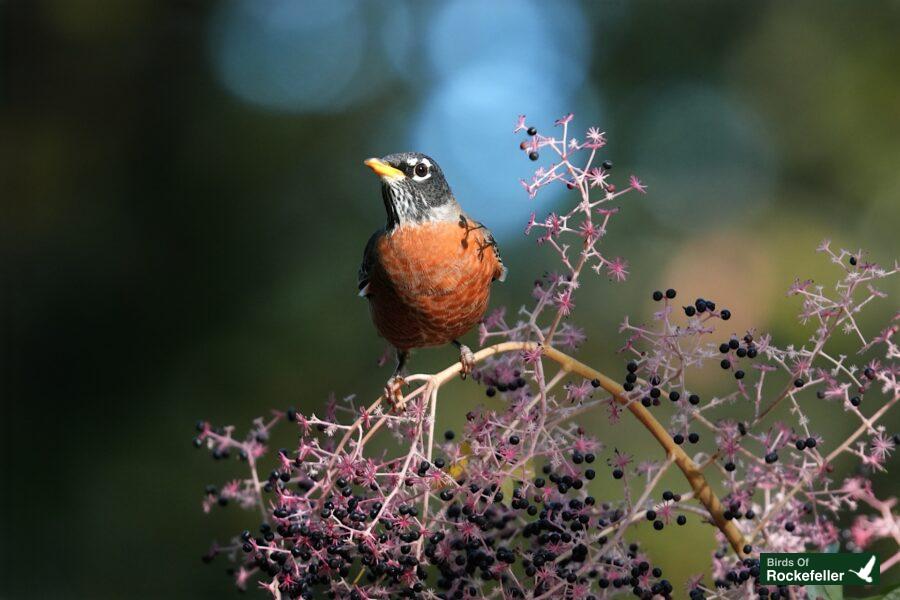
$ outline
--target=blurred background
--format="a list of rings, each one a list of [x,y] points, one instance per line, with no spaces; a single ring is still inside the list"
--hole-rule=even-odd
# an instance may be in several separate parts
[[[732,310],[734,332],[756,325],[783,343],[803,343],[811,332],[794,321],[799,303],[783,292],[798,275],[828,282],[834,272],[813,248],[824,237],[887,264],[900,254],[900,2],[822,3],[675,1],[357,2],[346,0],[231,0],[220,2],[141,0],[0,0],[0,300],[3,438],[0,547],[0,598],[236,598],[223,558],[206,567],[199,560],[213,538],[223,541],[256,520],[233,506],[206,516],[199,510],[204,486],[242,473],[237,463],[215,463],[190,447],[195,419],[244,426],[273,407],[315,410],[332,394],[370,398],[379,392],[391,368],[375,365],[384,348],[356,294],[356,271],[367,236],[385,220],[377,182],[361,160],[405,149],[423,151],[438,159],[464,208],[493,228],[511,272],[508,282],[496,287],[492,305],[521,305],[535,277],[554,262],[521,233],[532,209],[541,215],[572,200],[548,189],[530,202],[517,181],[533,170],[511,132],[518,113],[545,130],[561,115],[574,111],[576,131],[595,124],[608,133],[614,183],[624,184],[633,172],[649,187],[647,196],[629,195],[606,243],[609,253],[628,258],[633,276],[622,285],[594,278],[581,290],[575,319],[590,335],[580,357],[615,373],[621,370],[616,327],[624,314],[647,317],[653,288],[677,287],[682,298],[709,297]],[[646,539],[675,586],[708,566],[712,530],[699,524]],[[482,389],[469,382],[448,387],[438,427],[459,427],[466,409],[485,400]],[[623,445],[642,458],[661,458],[630,421],[614,433],[601,416],[587,423],[609,446]],[[880,328],[898,306],[895,282],[891,298],[877,302],[862,318],[864,328]],[[436,369],[456,359],[453,349],[434,349],[414,356],[413,371]],[[852,427],[837,407],[824,406],[825,436]],[[886,495],[900,492],[896,479],[880,475],[877,488]],[[714,394],[722,375],[712,372],[697,385]],[[841,339],[834,352],[851,352],[851,340]]]

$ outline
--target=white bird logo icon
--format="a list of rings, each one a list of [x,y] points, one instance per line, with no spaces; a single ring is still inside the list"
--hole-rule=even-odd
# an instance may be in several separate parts
[[[847,570],[855,574],[861,579],[867,583],[871,583],[872,581],[871,573],[876,561],[876,557],[877,556],[873,555],[864,567],[858,571],[851,569]]]

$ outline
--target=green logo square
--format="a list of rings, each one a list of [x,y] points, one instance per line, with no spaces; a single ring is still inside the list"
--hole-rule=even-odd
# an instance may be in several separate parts
[[[873,585],[879,583],[880,569],[880,561],[874,553],[761,553],[760,558],[760,583],[770,585]]]

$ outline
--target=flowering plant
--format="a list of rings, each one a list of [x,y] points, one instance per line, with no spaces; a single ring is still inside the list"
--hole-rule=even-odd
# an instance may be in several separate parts
[[[882,537],[900,544],[895,499],[880,498],[865,474],[836,480],[832,475],[837,457],[852,457],[866,472],[883,471],[899,440],[881,424],[899,399],[897,319],[873,336],[856,326],[860,310],[883,297],[877,282],[898,273],[823,242],[819,249],[834,265],[839,277],[832,289],[798,279],[788,293],[801,299],[800,319],[813,333],[804,345],[778,346],[771,336],[758,331],[727,332],[731,311],[704,297],[683,305],[674,289],[652,292],[659,307],[645,325],[626,318],[621,325],[622,383],[571,357],[586,335],[570,321],[582,277],[593,271],[620,282],[628,276],[628,262],[608,253],[602,242],[625,194],[647,190],[634,175],[621,190],[609,181],[612,162],[599,159],[607,139],[597,128],[588,129],[582,141],[570,135],[571,114],[555,122],[559,134],[545,136],[520,117],[514,131],[527,133],[520,147],[531,160],[553,157],[522,185],[531,198],[547,185],[565,185],[577,199],[566,213],[531,217],[525,230],[559,258],[560,271],[536,280],[530,302],[511,317],[503,307],[488,315],[480,326],[475,378],[489,399],[483,408],[469,413],[463,431],[434,432],[439,392],[461,372],[458,362],[437,373],[408,376],[412,387],[394,411],[382,396],[369,404],[331,399],[321,412],[307,415],[290,408],[256,420],[242,439],[230,428],[199,422],[195,444],[221,459],[234,454],[248,464],[249,477],[206,489],[204,510],[233,502],[258,513],[261,524],[210,550],[207,560],[226,553],[235,563],[234,578],[241,589],[255,582],[276,598],[309,598],[321,590],[341,598],[601,598],[625,593],[644,598],[682,596],[632,537],[632,529],[646,520],[657,530],[684,525],[689,517],[710,523],[718,542],[709,573],[686,582],[689,597],[804,597],[803,590],[760,585],[758,552],[822,551],[842,542],[850,551],[866,548]],[[631,412],[663,449],[663,456],[635,456],[609,447],[578,421],[588,415],[615,423]],[[859,425],[845,440],[833,440],[817,433],[808,406],[828,402]],[[691,386],[698,369],[723,369],[733,391],[705,399]],[[271,429],[287,423],[299,437],[294,447],[273,452],[267,447]],[[828,342],[839,332],[858,340],[857,356],[833,355]],[[659,490],[661,478],[674,467],[684,475],[683,489]],[[622,499],[598,496],[597,478],[620,483]],[[840,516],[861,506],[874,509],[842,531]],[[882,561],[882,571],[900,562],[900,551]],[[663,425],[655,415],[672,413]],[[656,409],[665,402],[675,411]]]

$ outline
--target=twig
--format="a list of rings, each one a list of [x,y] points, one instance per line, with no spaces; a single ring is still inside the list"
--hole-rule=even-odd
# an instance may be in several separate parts
[[[615,398],[617,402],[627,407],[652,435],[683,473],[698,499],[709,512],[713,522],[726,538],[736,553],[741,557],[745,556],[744,547],[748,544],[734,522],[724,519],[724,508],[700,469],[688,455],[676,444],[666,430],[647,409],[639,403],[629,401],[621,385],[604,374],[562,352],[550,346],[541,346],[534,342],[507,341],[485,348],[473,354],[475,361],[480,362],[492,356],[510,352],[535,350],[540,347],[543,356],[557,363],[566,371],[578,374],[587,379],[599,381],[601,387]],[[442,385],[456,376],[463,367],[459,362],[433,375],[431,382],[436,386]]]

